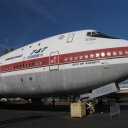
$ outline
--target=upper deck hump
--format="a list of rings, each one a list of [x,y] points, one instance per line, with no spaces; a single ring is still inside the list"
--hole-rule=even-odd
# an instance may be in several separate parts
[[[65,33],[57,35],[47,38],[43,39],[27,45],[17,49],[9,53],[2,56],[1,59],[2,64],[6,64],[13,63],[26,60],[28,59],[39,58],[45,56],[49,56],[49,55],[51,51],[55,51],[59,49],[60,47],[61,51],[64,45],[65,47],[64,43],[66,43],[69,38],[69,43],[71,40],[71,38],[75,35],[73,34],[80,36],[78,35],[82,35],[80,34],[86,35],[84,34],[90,31],[93,31],[91,30],[80,30],[82,31],[77,31]],[[65,49],[64,50],[65,52]]]
[[[82,30],[80,31],[75,31],[61,34],[47,38],[35,42],[15,50],[1,57],[2,66],[3,65],[19,62],[28,60],[33,59],[46,57],[50,56],[51,51],[52,52],[59,51],[59,54],[63,54],[76,52],[93,50],[107,48],[120,47],[127,46],[127,42],[124,40],[114,39],[108,38],[109,40],[104,39],[106,38],[102,38],[90,36],[88,34],[92,33],[96,33],[96,31],[94,30]]]

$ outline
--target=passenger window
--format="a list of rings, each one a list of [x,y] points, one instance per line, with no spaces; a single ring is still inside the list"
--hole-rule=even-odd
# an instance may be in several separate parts
[[[90,54],[90,58],[94,58],[94,54]]]
[[[119,51],[119,55],[123,55],[123,51]]]
[[[78,56],[76,56],[75,55],[74,60],[78,60]]]
[[[42,65],[42,61],[40,61],[40,65]]]
[[[113,51],[113,55],[116,56],[117,54],[117,52],[115,51]]]
[[[125,54],[128,54],[128,50],[127,51],[126,49]]]
[[[85,55],[85,59],[89,58],[88,57],[88,55]]]
[[[96,57],[99,57],[101,55],[98,53],[96,53]]]
[[[111,56],[111,52],[107,52],[107,56]]]
[[[38,62],[35,62],[35,65],[38,65]]]
[[[79,59],[83,59],[83,55],[81,55],[80,54]]]
[[[54,63],[54,60],[51,60],[51,63]]]
[[[72,55],[69,59],[71,62],[73,59]]]
[[[101,52],[101,57],[105,57],[105,53],[103,52]]]
[[[66,57],[65,56],[64,61],[68,61],[68,58]]]

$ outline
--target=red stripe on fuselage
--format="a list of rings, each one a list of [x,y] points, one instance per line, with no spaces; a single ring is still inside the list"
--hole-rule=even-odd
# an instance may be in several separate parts
[[[85,61],[94,60],[103,59],[116,58],[120,57],[124,57],[128,56],[128,47],[119,47],[117,48],[113,48],[101,49],[86,51],[79,52],[73,53],[61,54],[56,56],[52,56],[52,58],[57,57],[59,57],[59,61],[55,62],[57,63],[48,62],[51,61],[50,56],[46,57],[38,58],[30,60],[23,61],[10,64],[0,66],[1,70],[0,70],[2,73],[7,72],[19,70],[27,69],[31,68],[42,67],[51,65],[60,64],[76,62]],[[108,52],[112,54],[108,56]],[[116,52],[116,55],[113,53]],[[100,54],[99,55],[99,56],[96,55]],[[88,57],[88,58],[85,57],[89,56]],[[83,59],[82,57],[83,55]]]

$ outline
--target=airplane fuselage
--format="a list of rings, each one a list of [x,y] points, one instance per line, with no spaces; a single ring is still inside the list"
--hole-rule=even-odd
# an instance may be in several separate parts
[[[48,38],[31,44],[18,49],[1,57],[0,60],[0,97],[33,97],[52,96],[74,94],[78,94],[87,92],[91,90],[105,85],[111,83],[119,81],[119,80],[127,78],[128,74],[128,69],[127,71],[128,63],[128,41],[122,39],[118,39],[102,35],[93,30],[84,30],[82,31],[78,31],[59,35]]]

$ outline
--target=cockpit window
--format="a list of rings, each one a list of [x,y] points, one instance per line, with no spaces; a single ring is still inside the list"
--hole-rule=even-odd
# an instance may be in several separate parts
[[[104,38],[115,39],[120,39],[118,38],[112,37],[104,34],[100,32],[89,32],[88,31],[87,36],[94,37]]]
[[[92,34],[93,33],[89,32],[88,31],[87,36],[91,36]]]

